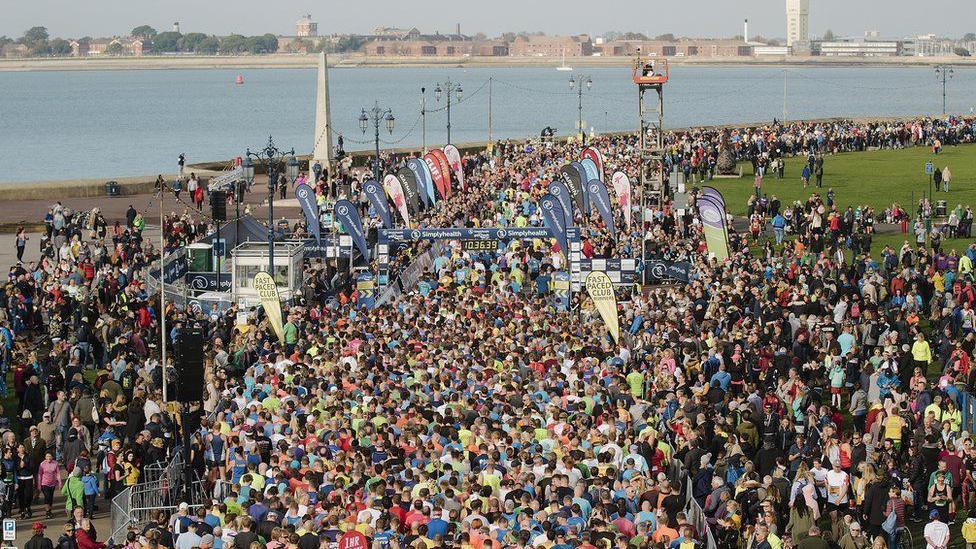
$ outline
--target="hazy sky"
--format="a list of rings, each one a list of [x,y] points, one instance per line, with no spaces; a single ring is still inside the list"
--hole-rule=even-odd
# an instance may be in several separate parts
[[[309,12],[319,24],[319,33],[366,32],[376,26],[418,27],[423,32],[451,32],[457,22],[465,34],[484,32],[492,36],[504,31],[539,30],[549,33],[602,33],[609,30],[644,32],[653,35],[669,32],[692,36],[730,36],[741,33],[743,17],[750,19],[750,33],[779,38],[785,36],[785,0],[601,0],[457,0],[451,3],[444,0],[209,0],[92,0],[85,3],[65,0],[0,0],[0,35],[19,37],[29,26],[46,25],[52,35],[66,37],[122,35],[141,23],[167,31],[174,21],[180,21],[183,32],[196,31],[211,34],[258,33],[293,34],[295,20]],[[953,37],[976,31],[976,0],[811,0],[810,34],[819,35],[829,28],[839,35],[859,36],[866,30],[879,30],[883,36],[896,37],[929,32]]]

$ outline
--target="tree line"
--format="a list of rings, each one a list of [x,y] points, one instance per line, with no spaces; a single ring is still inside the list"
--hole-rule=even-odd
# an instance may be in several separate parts
[[[278,38],[271,33],[255,36],[247,36],[236,34],[221,37],[192,32],[185,34],[173,31],[159,32],[148,24],[133,28],[129,36],[143,40],[143,52],[160,54],[173,53],[191,53],[211,55],[220,54],[256,54],[275,53],[278,48]],[[5,36],[0,36],[0,47],[15,43],[24,45],[31,56],[39,57],[50,56],[69,56],[72,50],[70,43],[63,38],[51,38],[46,28],[41,25],[27,30],[24,35],[16,40]],[[125,47],[118,43],[112,43],[104,53],[111,55],[122,55],[126,53]],[[78,39],[78,43],[91,43],[93,39],[89,36]]]

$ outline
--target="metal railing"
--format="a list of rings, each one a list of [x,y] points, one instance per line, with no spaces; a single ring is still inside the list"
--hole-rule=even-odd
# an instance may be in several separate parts
[[[164,464],[155,464],[146,466],[143,471],[143,481],[126,488],[113,498],[110,510],[112,529],[110,539],[115,543],[124,543],[127,531],[131,527],[140,527],[154,520],[157,510],[174,511],[182,499],[182,481],[185,467],[180,453],[176,451],[170,461]],[[191,484],[191,497],[185,498],[191,505],[195,502],[204,501],[202,496],[203,485],[198,481]]]

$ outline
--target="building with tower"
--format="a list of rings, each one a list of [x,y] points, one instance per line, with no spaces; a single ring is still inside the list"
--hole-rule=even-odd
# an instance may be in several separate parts
[[[310,37],[317,37],[317,22],[312,21],[311,14],[307,14],[297,21],[296,26],[296,36],[305,38]]]

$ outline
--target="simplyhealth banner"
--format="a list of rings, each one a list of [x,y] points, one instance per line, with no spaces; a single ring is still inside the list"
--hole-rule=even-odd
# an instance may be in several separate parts
[[[383,244],[413,242],[423,240],[498,240],[503,241],[553,238],[557,237],[548,227],[527,227],[525,228],[431,228],[403,229],[384,229],[378,231],[378,243]],[[579,240],[579,230],[575,228],[566,228],[566,240]]]
[[[383,224],[384,228],[392,228],[392,220],[388,202],[384,191],[377,181],[371,179],[363,184],[363,190],[373,208],[376,212]]]
[[[319,215],[319,208],[316,199],[316,194],[307,184],[303,183],[296,187],[295,191],[295,195],[304,213],[309,231],[315,236],[316,240],[321,240],[321,229]]]
[[[588,194],[589,200],[593,202],[597,209],[605,225],[614,239],[616,239],[616,232],[613,214],[611,209],[608,191],[604,183],[598,179],[591,179],[588,183]]]
[[[565,218],[565,227],[574,227],[574,212],[570,192],[564,182],[559,180],[553,180],[548,187],[549,194],[556,198],[563,210]]]
[[[433,189],[429,179],[428,174],[425,169],[427,164],[421,159],[415,158],[407,161],[407,166],[413,173],[417,182],[417,189],[420,197],[427,206],[432,206],[434,201],[429,194],[429,189]]]
[[[545,226],[554,234],[560,247],[560,250],[566,258],[569,258],[569,253],[566,234],[565,216],[558,200],[550,194],[545,194],[540,201],[540,205]]]
[[[335,203],[334,212],[334,217],[345,229],[352,237],[354,243],[364,258],[369,259],[369,251],[364,232],[361,218],[359,212],[349,200],[345,199],[341,199]]]

